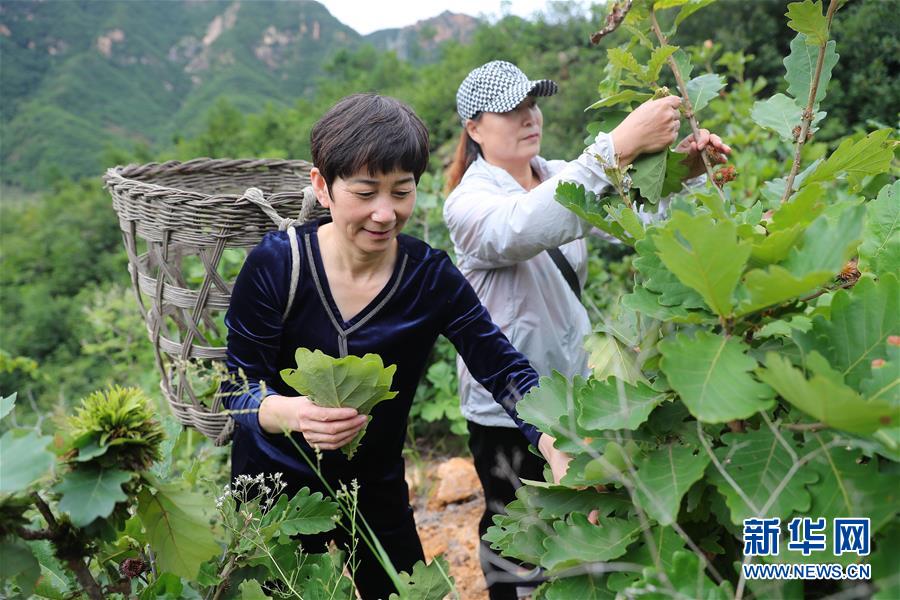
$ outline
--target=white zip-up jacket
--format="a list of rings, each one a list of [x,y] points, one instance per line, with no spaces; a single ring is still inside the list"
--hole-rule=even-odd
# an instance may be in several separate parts
[[[545,376],[556,370],[568,377],[588,374],[587,354],[583,348],[583,338],[592,331],[587,312],[545,250],[558,246],[574,270],[583,288],[587,274],[587,248],[583,238],[593,228],[554,200],[555,191],[559,181],[572,181],[597,194],[608,193],[612,187],[596,155],[608,164],[614,164],[614,149],[611,136],[601,132],[592,144],[574,161],[547,161],[538,156],[531,163],[543,183],[528,192],[507,172],[479,157],[466,171],[460,183],[447,198],[442,211],[455,249],[458,266],[473,287],[495,322],[518,350],[525,355],[539,374]],[[474,380],[462,362],[457,361],[462,412],[466,419],[482,425],[512,427],[516,426],[484,388]]]

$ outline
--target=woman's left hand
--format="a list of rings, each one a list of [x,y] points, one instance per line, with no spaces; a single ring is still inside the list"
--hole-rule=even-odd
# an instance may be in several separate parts
[[[706,129],[699,129],[699,139],[695,139],[694,134],[689,135],[678,144],[674,151],[688,155],[682,162],[689,168],[687,178],[697,177],[705,172],[705,168],[702,158],[702,152],[709,150],[708,157],[711,153],[710,161],[712,166],[723,163],[727,161],[727,155],[731,153],[731,148],[723,142],[719,136],[712,134]]]

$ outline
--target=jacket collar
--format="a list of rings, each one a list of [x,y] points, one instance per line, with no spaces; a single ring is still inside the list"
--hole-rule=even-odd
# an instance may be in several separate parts
[[[480,154],[469,168],[466,173],[481,174],[489,177],[506,192],[511,193],[521,193],[527,191],[504,169],[494,165],[485,160]],[[540,156],[536,156],[530,162],[532,167],[538,175],[541,181],[545,181],[551,176],[548,167],[547,161]]]

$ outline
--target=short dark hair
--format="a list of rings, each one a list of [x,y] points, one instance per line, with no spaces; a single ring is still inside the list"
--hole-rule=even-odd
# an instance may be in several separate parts
[[[398,169],[412,173],[417,184],[427,166],[429,155],[429,141],[427,129],[422,121],[409,106],[393,98],[370,93],[347,96],[339,101],[313,126],[310,136],[313,163],[322,174],[329,188],[337,177],[347,178],[365,167],[370,175],[390,172]]]

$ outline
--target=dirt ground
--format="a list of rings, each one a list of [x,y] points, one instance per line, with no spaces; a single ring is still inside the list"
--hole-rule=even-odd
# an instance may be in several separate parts
[[[420,536],[427,560],[441,553],[449,564],[461,600],[487,600],[488,596],[478,559],[478,537],[477,526],[484,507],[483,493],[475,477],[471,459],[453,459],[451,464],[445,460],[434,458],[407,465],[407,480],[410,485],[411,499]],[[447,480],[445,487],[441,486],[442,477]]]

